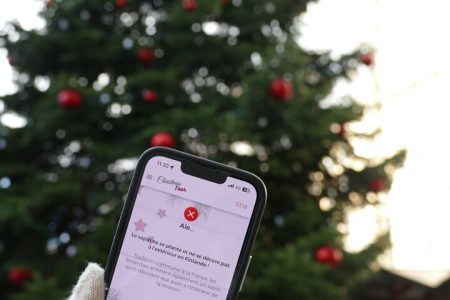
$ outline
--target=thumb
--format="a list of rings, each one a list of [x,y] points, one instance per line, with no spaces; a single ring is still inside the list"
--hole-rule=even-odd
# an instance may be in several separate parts
[[[79,278],[77,283],[72,292],[68,300],[104,300],[104,291],[105,287],[104,278],[104,271],[98,264],[94,263],[89,263],[84,271]]]

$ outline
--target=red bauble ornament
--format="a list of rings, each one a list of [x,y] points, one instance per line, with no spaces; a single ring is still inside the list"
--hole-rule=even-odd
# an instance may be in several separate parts
[[[270,90],[270,94],[274,99],[282,101],[287,101],[291,99],[293,95],[293,89],[292,84],[290,81],[282,79],[273,79],[271,83]]]
[[[142,95],[145,101],[150,102],[155,102],[158,98],[159,96],[157,92],[153,90],[147,90],[143,91]]]
[[[155,134],[154,134],[152,138],[151,139],[150,145],[153,147],[157,146],[168,147],[172,148],[175,147],[175,140],[172,134],[168,132],[159,132]]]
[[[137,57],[140,62],[144,64],[152,64],[155,58],[154,53],[151,49],[147,48],[139,48],[137,53]]]
[[[335,267],[342,263],[343,257],[342,251],[339,249],[333,246],[322,246],[315,251],[315,260],[319,263],[330,265],[330,266]]]
[[[115,5],[117,9],[122,9],[128,5],[128,0],[115,0]]]
[[[76,108],[80,106],[83,102],[83,98],[82,96],[77,90],[73,89],[66,89],[59,92],[57,98],[58,102],[61,107],[68,108]]]
[[[187,11],[195,11],[197,9],[198,5],[197,1],[195,0],[183,0],[182,5],[184,10]]]
[[[14,64],[14,59],[12,55],[8,55],[7,58],[9,64],[12,65]]]
[[[345,124],[340,124],[339,131],[338,130],[338,135],[343,138],[346,136],[347,132]]]
[[[371,53],[367,53],[361,56],[361,62],[368,66],[372,65],[374,60],[373,54]]]
[[[386,187],[386,183],[384,179],[382,178],[378,178],[370,180],[369,185],[370,190],[376,193],[383,191]]]
[[[33,274],[31,270],[26,268],[17,267],[13,267],[8,270],[8,280],[11,285],[20,285],[25,282],[30,280],[33,278]]]

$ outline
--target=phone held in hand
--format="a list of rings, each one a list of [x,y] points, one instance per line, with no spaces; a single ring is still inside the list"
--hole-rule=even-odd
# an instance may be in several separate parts
[[[111,300],[121,299],[134,300],[186,300],[235,299],[241,289],[250,260],[251,251],[259,226],[266,201],[266,190],[262,181],[253,174],[175,150],[159,147],[147,150],[139,159],[114,238],[105,271],[106,299]]]

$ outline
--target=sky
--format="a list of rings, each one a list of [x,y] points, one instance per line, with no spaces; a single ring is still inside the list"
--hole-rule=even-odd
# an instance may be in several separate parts
[[[429,0],[425,3],[417,0],[320,0],[309,5],[307,13],[302,16],[302,33],[300,42],[303,47],[316,51],[330,51],[334,57],[350,52],[362,46],[369,46],[374,49],[375,63],[372,68],[360,67],[351,82],[341,81],[337,83],[331,98],[349,94],[362,103],[373,106],[379,104],[381,108],[371,110],[361,123],[352,124],[351,129],[357,131],[368,131],[381,126],[382,134],[373,142],[358,140],[353,141],[358,154],[368,157],[380,157],[393,154],[400,149],[408,149],[408,156],[404,167],[396,172],[392,189],[383,199],[384,206],[381,211],[371,207],[351,212],[347,226],[350,233],[345,247],[350,251],[359,251],[375,236],[379,228],[379,221],[387,221],[391,227],[393,248],[383,261],[385,267],[430,285],[436,285],[450,276],[450,242],[447,231],[450,226],[450,182],[447,175],[450,168],[450,149],[446,139],[450,125],[448,114],[450,110],[447,87],[450,81],[450,45],[445,38],[450,27],[450,20],[447,16],[448,5],[445,1]],[[6,20],[18,18],[26,28],[42,27],[43,23],[35,14],[42,5],[42,1],[28,0],[9,1],[0,1],[0,29]],[[0,95],[13,92],[14,88],[11,82],[12,74],[4,51],[0,50]]]
[[[33,0],[15,0],[11,1],[0,1],[0,29],[3,29],[7,21],[11,21],[18,20],[25,29],[40,28],[45,25],[44,24],[43,20],[38,17],[37,13],[43,6],[43,1]],[[7,52],[0,48],[0,95],[14,92],[15,88],[12,82],[12,72],[9,64],[6,59]]]
[[[345,94],[350,94],[363,103],[370,105],[380,103],[382,108],[371,113],[359,124],[352,127],[356,130],[368,130],[380,126],[383,132],[372,144],[365,141],[354,141],[357,153],[368,157],[390,155],[398,149],[407,149],[408,154],[404,167],[395,173],[393,187],[384,200],[391,229],[393,248],[385,264],[391,268],[429,285],[435,285],[450,276],[450,239],[447,231],[450,226],[450,182],[447,175],[450,168],[449,144],[446,138],[450,127],[448,91],[447,87],[450,81],[450,45],[445,38],[450,21],[446,14],[449,5],[445,1],[431,0],[426,2],[413,0],[319,0],[318,4],[310,5],[304,19],[305,26],[301,40],[302,45],[312,50],[331,50],[333,55],[338,56],[362,45],[373,46],[375,54],[375,66],[371,69],[362,67],[351,83],[341,82],[335,88],[334,97]],[[374,223],[379,212],[369,207],[350,216],[349,231],[353,233],[347,246],[351,250],[357,250],[364,246],[364,237],[368,238],[375,227],[368,222],[371,218]]]

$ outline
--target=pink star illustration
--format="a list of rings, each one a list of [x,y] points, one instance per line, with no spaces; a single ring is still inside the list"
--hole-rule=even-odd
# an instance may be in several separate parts
[[[139,221],[134,223],[135,225],[135,231],[140,231],[145,232],[145,228],[147,225],[146,223],[141,220],[143,219],[139,219]]]
[[[159,209],[157,215],[161,218],[167,217],[166,216],[166,210]]]

